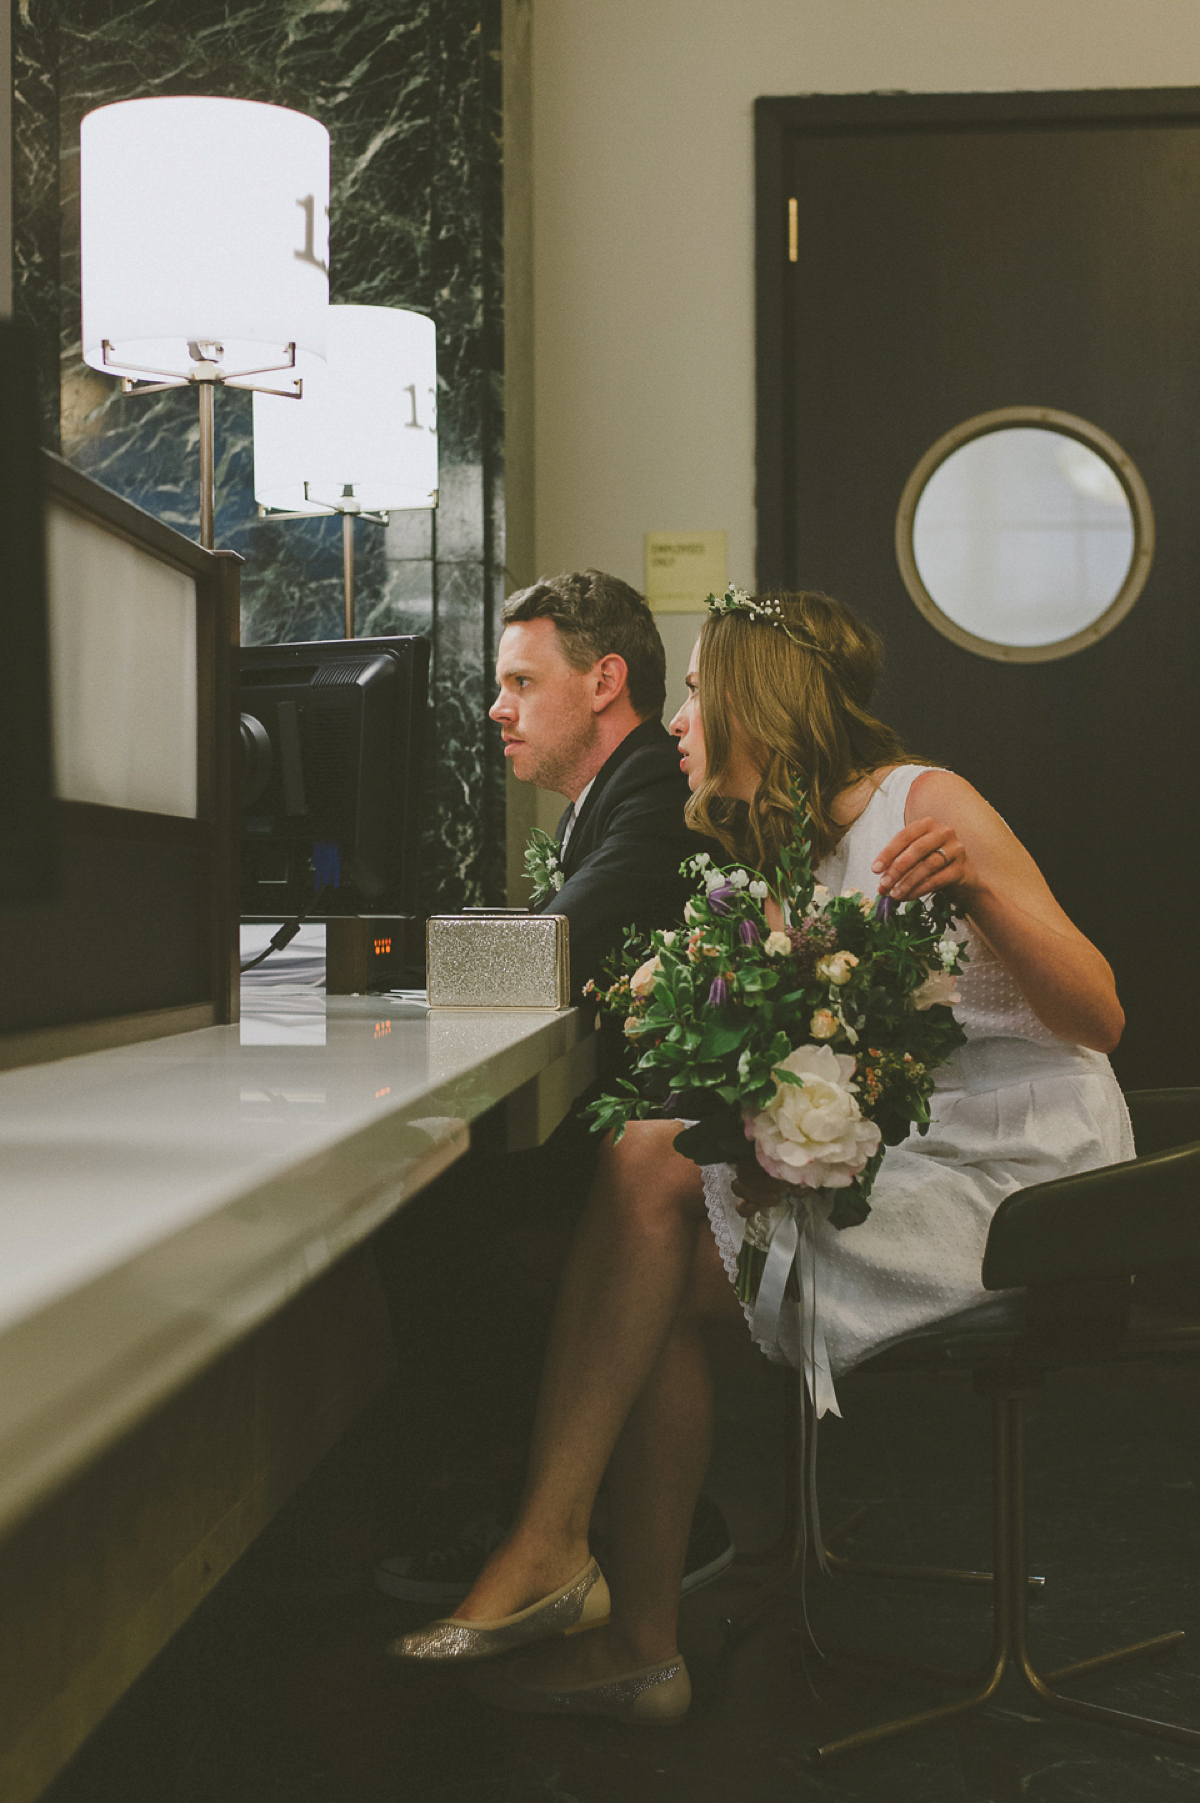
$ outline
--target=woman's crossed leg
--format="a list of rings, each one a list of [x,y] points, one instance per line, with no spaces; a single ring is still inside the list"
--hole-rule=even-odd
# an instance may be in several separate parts
[[[547,1354],[524,1494],[514,1527],[455,1614],[459,1620],[493,1620],[523,1608],[567,1582],[588,1560],[588,1532],[596,1491],[608,1469],[612,1551],[608,1575],[612,1597],[611,1627],[542,1649],[526,1669],[536,1682],[534,1660],[562,1681],[580,1681],[655,1663],[674,1654],[678,1603],[690,1523],[707,1465],[711,1438],[711,1385],[699,1330],[705,1319],[742,1323],[743,1317],[707,1226],[700,1169],[673,1150],[678,1122],[633,1123],[617,1146],[607,1143],[564,1272]]]

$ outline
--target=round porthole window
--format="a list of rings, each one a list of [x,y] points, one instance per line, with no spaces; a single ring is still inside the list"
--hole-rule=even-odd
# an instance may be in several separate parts
[[[981,655],[1004,661],[1043,661],[1067,655],[1105,636],[1130,610],[1146,581],[1154,552],[1154,517],[1148,491],[1136,467],[1112,438],[1085,420],[1052,409],[1012,407],[977,416],[945,435],[922,457],[905,486],[896,521],[896,550],[903,581],[919,609],[947,638]]]

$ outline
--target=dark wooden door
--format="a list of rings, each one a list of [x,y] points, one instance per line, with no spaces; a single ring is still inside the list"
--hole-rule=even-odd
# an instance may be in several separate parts
[[[758,102],[758,582],[821,588],[848,602],[885,636],[889,660],[879,709],[918,751],[965,774],[995,804],[1034,853],[1064,906],[1113,962],[1129,1023],[1115,1062],[1126,1087],[1200,1082],[1197,1042],[1198,618],[1200,614],[1200,90],[1058,95],[872,96]],[[972,416],[1017,404],[1058,408],[1093,422],[1117,440],[1145,476],[1157,520],[1157,551],[1146,587],[1126,619],[1098,644],[1052,662],[1004,664],[959,647],[922,618],[902,583],[893,546],[897,506],[911,469],[937,438]],[[788,199],[795,198],[794,261],[789,259]]]

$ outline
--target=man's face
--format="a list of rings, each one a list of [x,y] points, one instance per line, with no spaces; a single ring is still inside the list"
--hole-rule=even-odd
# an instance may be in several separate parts
[[[508,625],[501,636],[497,661],[498,697],[488,714],[501,725],[506,755],[518,779],[567,795],[579,769],[588,763],[598,739],[598,717],[595,707],[596,684],[594,673],[576,671],[564,655],[556,626],[546,618]]]

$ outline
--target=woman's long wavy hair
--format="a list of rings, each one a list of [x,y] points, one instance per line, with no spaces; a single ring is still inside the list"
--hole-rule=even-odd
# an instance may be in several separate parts
[[[919,762],[869,709],[882,659],[882,641],[842,604],[818,592],[771,592],[755,599],[771,603],[778,626],[740,611],[709,615],[700,634],[698,676],[700,714],[706,754],[706,777],[687,805],[686,818],[692,829],[716,839],[733,855],[770,874],[777,868],[779,852],[793,833],[792,784],[801,784],[811,810],[814,864],[829,854],[846,830],[832,818],[837,795],[881,766]],[[730,764],[734,732],[739,730],[762,777],[749,806],[720,794]]]

